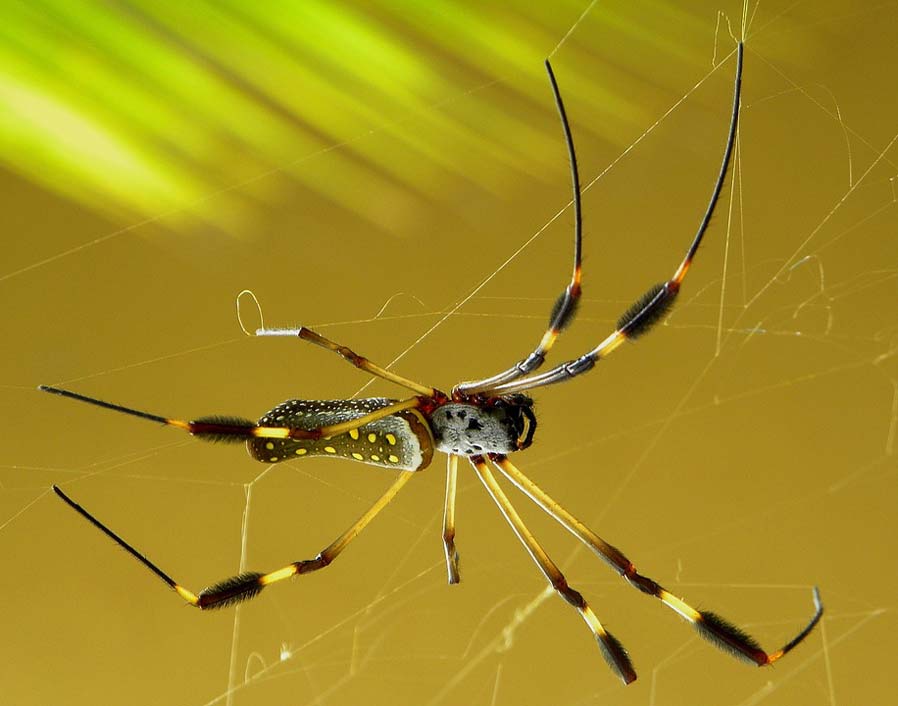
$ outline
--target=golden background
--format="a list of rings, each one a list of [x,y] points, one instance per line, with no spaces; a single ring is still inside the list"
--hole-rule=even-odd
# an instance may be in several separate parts
[[[0,463],[0,686],[3,704],[633,704],[886,704],[894,697],[898,387],[898,184],[896,61],[898,5],[892,2],[757,3],[676,3],[288,3],[161,4],[141,1],[108,5],[62,2],[3,4],[0,26],[0,144],[3,233],[2,459]],[[287,398],[353,397],[368,379],[331,354],[294,340],[243,337],[233,309],[237,292],[252,288],[271,327],[306,324],[408,377],[442,387],[503,368],[533,348],[570,268],[571,211],[541,230],[570,199],[567,159],[542,60],[550,52],[571,120],[585,191],[585,299],[578,319],[552,352],[556,362],[592,348],[647,286],[670,275],[692,237],[716,175],[729,118],[734,62],[727,20],[736,34],[748,22],[739,153],[708,235],[671,318],[579,380],[535,393],[540,423],[534,446],[514,459],[524,471],[673,592],[732,619],[774,650],[808,619],[818,584],[828,613],[808,641],[770,670],[752,669],[711,648],[661,605],[631,589],[522,497],[511,495],[548,550],[633,657],[641,679],[624,688],[607,669],[576,612],[543,590],[543,581],[466,465],[459,466],[458,529],[462,584],[446,586],[440,539],[444,459],[440,455],[331,567],[234,609],[206,614],[186,608],[152,576],[50,493],[55,482],[193,590],[245,568],[263,570],[315,555],[388,487],[389,472],[317,458],[266,468],[235,447],[206,445],[148,423],[38,393],[37,384],[55,384],[148,411],[187,418],[218,412],[254,417]],[[397,396],[403,391],[377,380],[361,394]]]

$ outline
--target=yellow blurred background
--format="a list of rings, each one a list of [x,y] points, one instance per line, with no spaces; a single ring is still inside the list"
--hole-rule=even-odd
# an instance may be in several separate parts
[[[52,2],[4,3],[0,15],[0,188],[3,216],[0,483],[1,702],[5,704],[564,704],[885,704],[894,698],[898,396],[898,105],[894,85],[898,6],[894,3],[583,2],[159,3]],[[544,228],[571,198],[567,157],[542,61],[550,51],[576,140],[584,186],[585,298],[578,320],[554,349],[552,361],[574,357],[594,346],[647,285],[671,275],[701,218],[718,167],[729,117],[734,64],[728,23],[747,39],[738,155],[712,225],[676,309],[665,324],[579,380],[535,393],[540,423],[534,446],[514,459],[524,471],[673,592],[733,619],[773,650],[805,623],[818,584],[828,613],[811,638],[773,668],[759,672],[713,649],[662,606],[632,590],[522,497],[511,496],[548,550],[631,654],[641,678],[625,688],[610,674],[577,614],[552,595],[467,466],[459,467],[458,528],[462,584],[447,587],[440,540],[444,458],[436,458],[330,569],[269,591],[241,608],[206,614],[191,609],[49,492],[55,482],[195,591],[244,567],[261,571],[313,556],[377,498],[392,480],[384,470],[317,458],[266,468],[237,447],[206,445],[150,424],[38,393],[37,384],[55,384],[147,411],[186,418],[218,413],[256,417],[283,400],[403,394],[296,340],[245,338],[236,321],[234,298],[245,287],[257,294],[267,326],[307,325],[408,377],[441,387],[502,369],[532,348],[570,268],[571,210]]]

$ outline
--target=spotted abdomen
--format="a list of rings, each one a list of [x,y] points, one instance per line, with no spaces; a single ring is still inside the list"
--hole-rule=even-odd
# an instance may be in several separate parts
[[[421,415],[413,410],[408,410],[370,423],[348,432],[319,440],[262,438],[253,438],[247,441],[247,448],[253,459],[270,463],[311,456],[326,456],[349,459],[372,465],[410,471],[422,470],[430,463],[433,452],[433,440],[428,426]],[[344,422],[360,417],[392,404],[394,400],[383,398],[340,400],[289,400],[279,405],[263,416],[257,423],[261,426],[290,427],[307,430]]]

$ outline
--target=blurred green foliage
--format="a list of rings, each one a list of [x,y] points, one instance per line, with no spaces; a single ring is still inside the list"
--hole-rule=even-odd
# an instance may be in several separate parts
[[[165,216],[173,225],[198,221],[222,227],[257,201],[272,197],[262,177],[274,170],[289,174],[303,185],[351,210],[360,208],[358,199],[345,199],[345,185],[359,183],[360,172],[373,199],[402,201],[406,194],[438,189],[440,172],[460,173],[488,189],[499,189],[508,170],[559,162],[559,146],[534,124],[534,116],[553,109],[544,82],[517,80],[541,71],[540,61],[584,10],[581,2],[554,3],[552,8],[518,2],[492,7],[444,2],[369,2],[354,4],[305,1],[258,3],[237,0],[179,3],[150,0],[104,3],[81,0],[8,1],[0,9],[0,158],[12,171],[106,216],[125,219]],[[573,41],[564,48],[573,57],[562,81],[567,99],[579,96],[586,106],[624,116],[631,112],[626,100],[598,90],[576,72],[578,48]],[[327,150],[331,180],[314,179],[299,164]],[[498,86],[517,109],[502,110],[479,94],[480,88]],[[227,212],[203,204],[222,189],[236,192]],[[501,145],[520,144],[518,152]]]

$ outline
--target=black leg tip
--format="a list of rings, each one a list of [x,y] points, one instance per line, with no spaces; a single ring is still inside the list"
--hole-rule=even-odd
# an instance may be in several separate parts
[[[820,594],[819,587],[814,586],[812,591],[813,599],[816,611],[820,614],[822,614],[824,610]]]

